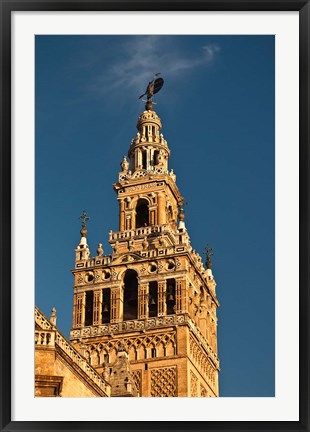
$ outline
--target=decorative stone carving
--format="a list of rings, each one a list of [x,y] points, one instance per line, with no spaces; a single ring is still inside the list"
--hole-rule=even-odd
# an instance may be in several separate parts
[[[195,374],[191,371],[190,372],[190,396],[193,397],[197,397],[198,395],[198,379]]]
[[[177,397],[177,370],[175,366],[169,367],[154,369],[151,370],[151,397]]]
[[[132,371],[132,376],[135,383],[135,385],[140,395],[141,393],[141,387],[142,381],[141,383],[142,371],[140,370],[136,370]]]
[[[128,170],[129,164],[127,160],[126,155],[124,155],[121,164],[120,163],[123,172],[127,172]]]
[[[104,252],[103,248],[102,247],[102,243],[99,243],[98,245],[97,252],[97,256],[102,256]]]

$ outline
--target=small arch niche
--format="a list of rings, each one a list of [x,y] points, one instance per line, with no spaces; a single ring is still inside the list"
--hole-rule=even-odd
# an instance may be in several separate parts
[[[85,277],[86,282],[88,283],[93,282],[94,278],[94,273],[92,272],[88,272]]]
[[[124,277],[124,303],[123,316],[123,320],[128,320],[137,319],[138,307],[138,276],[135,270],[130,269],[126,271]]]
[[[150,273],[155,273],[157,270],[157,264],[155,262],[151,262],[149,266],[149,268],[148,268]]]
[[[172,271],[174,268],[175,270],[175,261],[171,259],[167,261],[166,265],[166,269]]]
[[[111,273],[109,269],[105,270],[104,270],[102,274],[102,279],[106,280],[109,279],[110,279],[111,275]]]
[[[149,210],[148,201],[142,198],[138,200],[136,208],[136,228],[140,228],[144,226],[148,226],[149,224]]]

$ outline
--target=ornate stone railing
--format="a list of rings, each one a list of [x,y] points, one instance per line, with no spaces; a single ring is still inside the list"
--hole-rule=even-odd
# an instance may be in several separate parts
[[[119,175],[119,182],[125,181],[130,179],[134,179],[144,177],[156,175],[169,175],[175,182],[176,180],[176,176],[171,168],[170,172],[168,169],[167,169],[161,166],[153,166],[155,167],[151,167],[151,169],[147,170],[143,169],[137,170],[132,173],[131,171],[124,172],[120,172]]]
[[[133,238],[136,237],[140,237],[148,235],[155,233],[161,234],[166,233],[170,233],[174,236],[176,233],[174,232],[169,224],[164,224],[166,225],[156,225],[143,227],[132,230],[114,232],[110,231],[109,236],[109,241],[114,241]]]
[[[37,307],[35,307],[35,321],[41,329],[46,330],[53,330],[53,326],[47,318],[41,313]]]
[[[157,327],[175,325],[185,323],[186,319],[186,314],[180,314],[178,315],[171,315],[160,317],[149,318],[144,320],[135,320],[104,324],[102,325],[85,327],[81,329],[75,329],[70,332],[70,339],[74,339],[84,337],[89,337],[110,334],[122,333],[134,331],[141,331]]]
[[[110,384],[101,377],[89,364],[86,359],[75,350],[72,346],[61,334],[47,319],[39,310],[36,306],[35,311],[35,321],[37,325],[44,328],[53,329],[52,331],[48,331],[36,329],[35,334],[35,341],[36,345],[49,346],[53,343],[54,347],[58,346],[97,386],[108,395],[110,394]]]
[[[35,333],[35,345],[37,346],[52,347],[50,348],[55,347],[55,331],[48,331],[40,330],[36,330]]]

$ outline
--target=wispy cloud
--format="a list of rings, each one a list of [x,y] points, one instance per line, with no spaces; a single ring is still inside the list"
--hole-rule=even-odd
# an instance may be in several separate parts
[[[161,72],[165,77],[169,76],[172,77],[200,67],[211,65],[220,50],[219,46],[212,44],[202,46],[196,51],[187,49],[182,51],[179,45],[171,38],[167,38],[160,36],[138,36],[130,39],[121,46],[114,59],[104,71],[102,75],[98,76],[92,82],[93,90],[100,90],[101,93],[107,93],[121,91],[125,88],[130,88],[136,92],[143,91],[141,87],[141,83],[147,84],[155,72]]]

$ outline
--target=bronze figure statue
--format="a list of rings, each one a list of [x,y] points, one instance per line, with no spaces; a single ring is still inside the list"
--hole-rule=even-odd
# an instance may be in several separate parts
[[[82,224],[82,228],[86,228],[86,222],[90,219],[85,210],[84,209],[82,215],[78,218],[81,220]]]
[[[147,97],[146,106],[145,104],[146,110],[153,110],[153,108],[152,97],[158,92],[159,92],[162,87],[164,83],[164,82],[163,78],[157,78],[160,74],[161,73],[156,73],[153,80],[149,82],[147,87],[145,93],[140,96],[139,99],[146,95]]]

